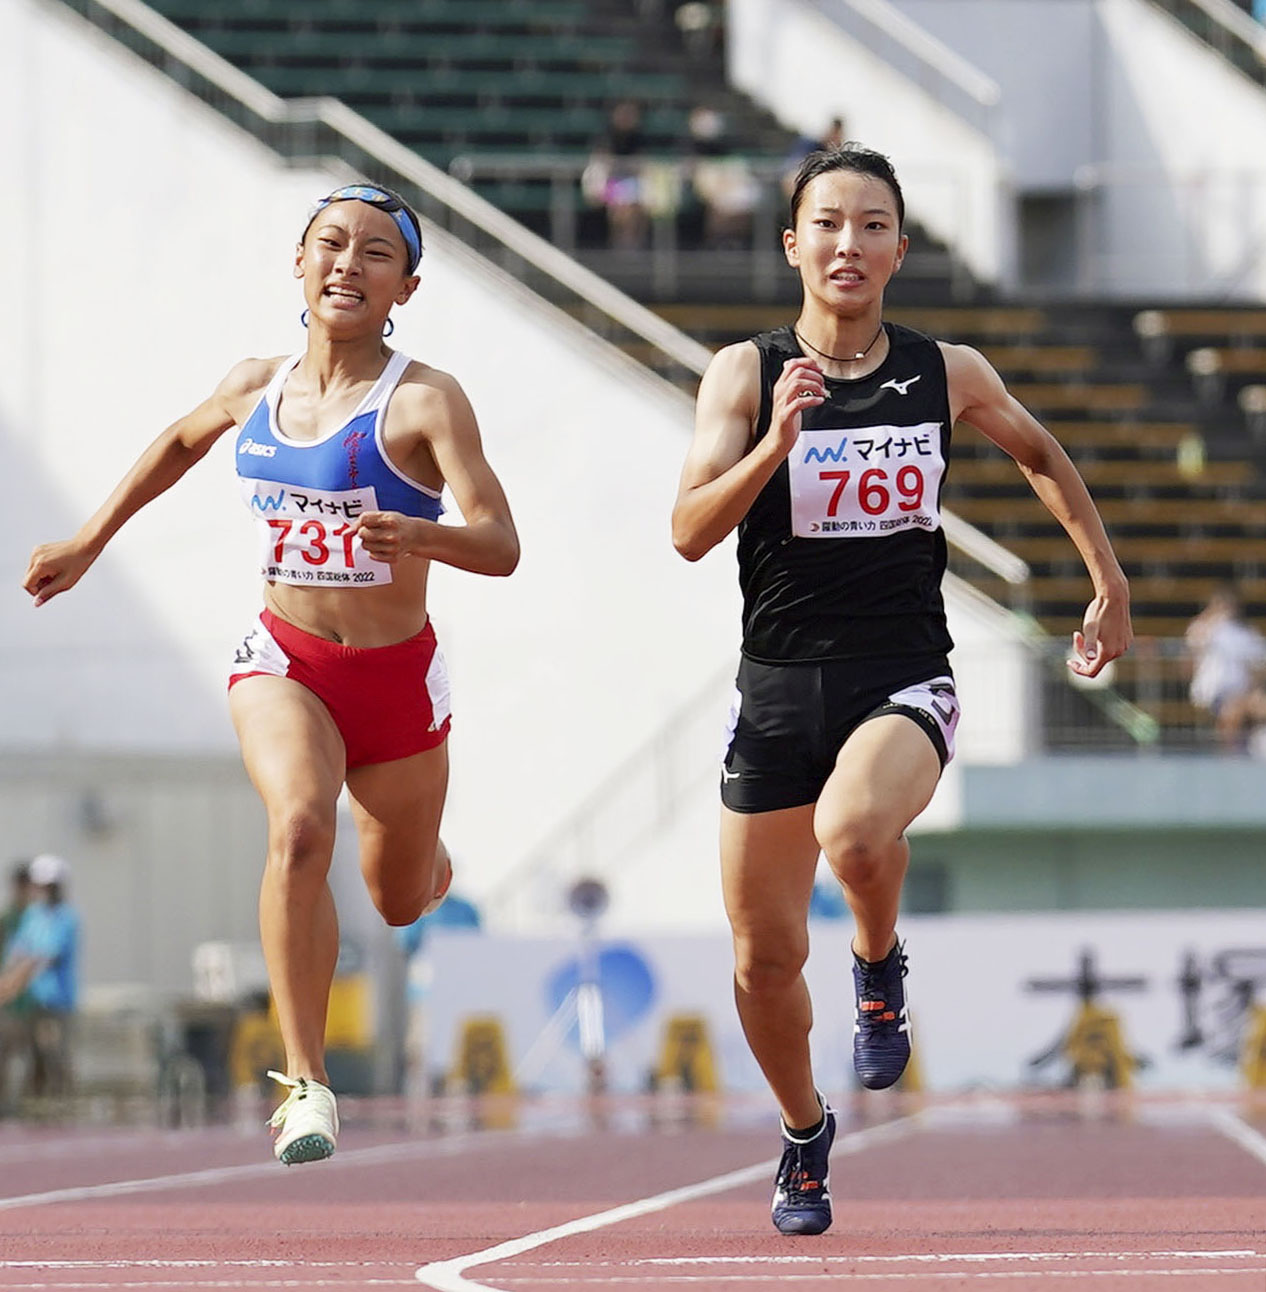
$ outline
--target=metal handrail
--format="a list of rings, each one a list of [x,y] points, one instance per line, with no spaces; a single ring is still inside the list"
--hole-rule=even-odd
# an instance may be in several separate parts
[[[919,25],[888,0],[806,0],[804,1],[881,58],[884,62],[907,75],[927,93],[987,136],[995,135],[997,125],[996,110],[1002,99],[1000,85]]]
[[[1027,562],[954,513],[943,510],[941,516],[947,542],[967,556],[1013,586],[1023,586],[1030,581],[1031,569]]]
[[[888,0],[844,0],[847,4],[892,38],[899,41],[916,57],[973,99],[983,108],[992,108],[1001,101],[1001,90],[998,83],[931,34]]]
[[[1223,57],[1232,68],[1258,85],[1266,88],[1266,28],[1231,0],[1151,0],[1154,4],[1182,26],[1197,39]]]
[[[1254,50],[1266,62],[1266,28],[1231,0],[1155,0],[1165,9],[1176,14],[1180,8],[1199,10],[1226,34],[1234,37]]]
[[[336,152],[340,141],[352,146],[349,151],[372,159],[376,166],[394,171],[451,214],[471,224],[544,277],[571,292],[586,305],[656,349],[685,370],[700,373],[712,355],[708,349],[524,227],[476,193],[399,142],[339,100],[329,97],[286,100],[276,95],[139,0],[61,0],[70,8],[93,21],[95,10],[102,10],[123,22],[269,126],[282,128],[280,132],[268,131],[268,140],[293,159],[319,158],[323,151],[310,146],[323,139],[317,127],[324,127]]]

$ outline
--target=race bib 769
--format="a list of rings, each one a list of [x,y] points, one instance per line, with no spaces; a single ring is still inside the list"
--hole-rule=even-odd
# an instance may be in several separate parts
[[[929,422],[907,427],[885,426],[843,429],[818,428],[802,430],[788,458],[791,492],[793,536],[805,538],[874,537],[912,528],[933,531],[940,527],[938,500],[945,464],[941,451],[941,424]]]

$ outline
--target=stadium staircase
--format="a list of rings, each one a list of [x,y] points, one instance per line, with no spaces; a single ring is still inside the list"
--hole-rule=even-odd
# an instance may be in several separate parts
[[[792,139],[758,107],[726,87],[716,30],[707,21],[684,33],[656,0],[630,6],[609,0],[195,0],[155,0],[152,7],[285,100],[333,94],[431,163],[456,170],[499,208],[548,237],[558,234],[560,192],[569,204],[569,251],[709,348],[786,320],[799,297],[794,276],[784,272],[755,285],[732,266],[753,261],[751,249],[715,253],[697,245],[688,208],[674,219],[674,275],[664,281],[647,274],[653,253],[611,253],[575,180],[616,99],[633,98],[642,104],[647,153],[681,157],[689,107],[702,101],[722,111],[744,148],[772,163],[784,156]],[[1208,728],[1185,702],[1188,663],[1179,643],[1182,630],[1219,582],[1234,581],[1255,615],[1266,613],[1266,311],[1155,309],[1068,304],[1033,307],[996,303],[963,281],[947,252],[912,229],[914,244],[929,248],[890,290],[891,316],[946,338],[976,344],[995,362],[1019,397],[1056,432],[1086,476],[1132,579],[1139,645],[1116,669],[1115,684],[1122,695],[1158,722],[1164,743],[1179,746],[1208,742]],[[956,512],[1029,563],[1032,575],[1020,594],[978,567],[960,569],[981,590],[1027,612],[1052,636],[1066,641],[1084,609],[1088,585],[1075,552],[1009,462],[976,434],[957,435],[947,502]],[[1102,709],[1088,703],[1065,721],[1075,744],[1094,731],[1111,738]],[[648,342],[624,339],[634,358],[652,360]],[[700,3],[695,15],[714,19],[718,9]]]

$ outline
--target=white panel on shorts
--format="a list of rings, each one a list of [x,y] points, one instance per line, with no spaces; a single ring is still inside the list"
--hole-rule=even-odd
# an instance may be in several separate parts
[[[425,685],[431,701],[433,716],[430,730],[439,730],[445,720],[451,716],[451,686],[443,653],[437,643],[426,676]]]
[[[941,733],[946,749],[946,763],[953,759],[955,747],[955,734],[961,711],[952,676],[943,675],[893,693],[888,698],[888,703],[917,709],[932,719]]]
[[[733,691],[730,708],[726,721],[724,746],[721,751],[720,760],[723,765],[732,746],[740,714],[742,702],[742,693],[736,686]]]
[[[230,670],[230,674],[261,673],[283,677],[288,675],[289,659],[261,620],[257,620],[242,642],[236,649]]]

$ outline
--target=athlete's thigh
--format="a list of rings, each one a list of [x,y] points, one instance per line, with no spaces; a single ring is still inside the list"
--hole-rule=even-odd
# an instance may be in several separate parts
[[[447,741],[436,747],[406,758],[349,769],[346,778],[351,809],[359,837],[362,871],[376,889],[391,889],[401,885],[411,891],[421,879],[428,884],[435,856],[448,781]]]
[[[329,815],[331,826],[345,771],[345,753],[342,739],[324,703],[304,686],[288,678],[254,674],[237,681],[230,690],[230,709],[246,769],[272,818],[282,812],[305,810]]]
[[[866,720],[852,731],[837,755],[835,766],[818,800],[813,820],[817,839],[830,839],[847,823],[880,839],[898,837],[929,803],[942,771],[939,754],[925,730],[914,720],[900,713],[889,713]]]
[[[809,805],[758,813],[741,813],[721,806],[721,847],[722,885],[727,914],[736,936],[804,934],[820,848],[813,832],[813,806]]]

